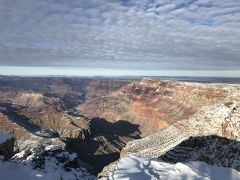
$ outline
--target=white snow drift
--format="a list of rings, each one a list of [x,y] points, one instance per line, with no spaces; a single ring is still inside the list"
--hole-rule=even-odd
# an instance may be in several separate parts
[[[184,180],[188,179],[195,180],[240,180],[240,172],[233,169],[221,167],[212,166],[204,162],[196,161],[191,162],[187,163],[179,163],[173,164],[157,160],[157,159],[144,158],[140,158],[136,156],[131,155],[121,159],[116,170],[109,175],[109,179],[134,180],[158,179],[165,180]]]

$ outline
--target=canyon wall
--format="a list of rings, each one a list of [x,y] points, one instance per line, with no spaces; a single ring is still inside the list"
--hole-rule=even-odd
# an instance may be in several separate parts
[[[145,79],[141,81],[119,80],[103,80],[71,78],[34,78],[0,77],[0,132],[10,132],[16,140],[19,149],[27,146],[33,142],[39,141],[49,144],[57,144],[69,150],[73,150],[86,161],[91,164],[95,162],[101,164],[97,169],[98,173],[102,167],[113,161],[118,159],[121,151],[121,156],[125,156],[132,153],[145,157],[159,157],[182,142],[192,137],[217,135],[217,136],[239,141],[240,94],[240,85],[190,83],[171,81],[162,81]]]

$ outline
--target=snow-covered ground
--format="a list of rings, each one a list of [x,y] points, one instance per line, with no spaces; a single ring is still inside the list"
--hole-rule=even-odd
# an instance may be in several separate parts
[[[8,140],[9,140],[13,137],[8,133],[3,133],[1,134],[0,135],[0,144],[1,144],[7,141]]]
[[[30,169],[31,168],[26,167],[14,162],[1,162],[0,160],[0,175],[1,179],[16,180],[25,180],[23,179],[30,180],[55,180],[58,174],[54,173],[54,172],[46,174],[47,173],[42,173],[38,171]]]
[[[8,162],[2,162],[0,159],[0,179],[3,180],[77,180],[75,179],[90,180],[95,179],[94,177],[83,171],[81,173],[80,169],[76,174],[76,171],[74,172],[71,171],[67,172],[62,169],[60,173],[60,169],[53,169],[51,164],[47,165],[48,167],[47,171],[43,172],[36,170],[34,170],[28,166],[25,166],[15,162],[11,162],[7,161]],[[50,161],[47,163],[55,163]]]
[[[116,170],[109,175],[109,179],[134,180],[145,180],[149,179],[158,180],[158,179],[165,180],[240,180],[240,172],[233,169],[220,167],[212,166],[204,162],[196,161],[191,162],[187,163],[180,163],[172,164],[155,159],[145,158],[140,158],[136,156],[131,155],[121,159]]]
[[[76,168],[71,167],[71,164],[77,161],[74,161],[77,156],[75,153],[70,153],[61,149],[61,148],[56,145],[51,145],[44,148],[40,146],[33,148],[27,149],[21,152],[16,154],[12,157],[11,161],[0,161],[0,180],[75,180],[79,179],[86,180],[95,180],[96,178],[90,174],[83,168],[80,167]]]

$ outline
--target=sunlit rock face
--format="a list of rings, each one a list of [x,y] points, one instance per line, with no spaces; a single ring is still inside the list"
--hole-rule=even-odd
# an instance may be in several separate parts
[[[140,82],[118,83],[115,88],[109,88],[106,82],[97,81],[90,83],[88,89],[89,91],[85,103],[78,106],[77,110],[89,117],[99,117],[107,119],[109,121],[126,120],[134,124],[138,124],[144,136],[148,135],[161,129],[166,128],[175,123],[189,118],[197,113],[202,107],[208,107],[221,102],[227,97],[229,92],[233,91],[237,91],[237,89],[225,88],[220,85],[211,85],[195,83],[186,83],[163,81],[144,80]],[[101,89],[101,91],[96,91],[96,89]],[[106,92],[104,90],[106,86]]]
[[[201,136],[215,135],[220,137],[224,137],[232,140],[239,141],[240,139],[240,128],[239,130],[240,122],[240,105],[239,101],[240,95],[240,90],[239,86],[233,86],[209,85],[195,84],[187,83],[185,87],[191,88],[191,91],[186,91],[185,97],[183,95],[181,102],[188,104],[195,113],[192,114],[182,119],[172,122],[168,128],[164,129],[152,134],[147,137],[140,140],[133,141],[127,144],[127,145],[123,150],[122,154],[132,153],[136,153],[142,156],[151,156],[157,157],[163,154],[172,148],[176,145],[192,136],[196,137]],[[193,95],[197,92],[200,95]],[[183,94],[180,89],[179,94]],[[182,87],[185,83],[181,83]],[[181,98],[179,95],[177,99]],[[204,93],[202,92],[204,89]]]

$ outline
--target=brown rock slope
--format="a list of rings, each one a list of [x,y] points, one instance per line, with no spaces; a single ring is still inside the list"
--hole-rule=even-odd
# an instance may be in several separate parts
[[[193,87],[197,87],[197,90],[192,89],[188,96],[194,98],[191,92],[200,92],[198,87],[210,89],[215,90],[209,95],[199,96],[194,100],[186,97],[186,102],[192,103],[192,109],[195,105],[195,113],[190,116],[183,119],[179,121],[175,121],[171,126],[165,129],[159,131],[147,137],[140,140],[133,141],[127,144],[122,153],[125,154],[131,153],[135,153],[140,156],[153,157],[158,157],[176,145],[192,136],[204,136],[213,135],[239,141],[240,139],[240,98],[240,86],[232,86],[206,85],[186,83],[181,83]],[[206,100],[206,104],[202,104],[201,100]]]
[[[31,91],[20,91],[16,93],[12,93],[8,92],[4,97],[0,104],[0,132],[8,132],[12,134],[18,141],[16,142],[33,141],[41,141],[45,140],[56,141],[52,144],[59,144],[64,146],[62,142],[68,139],[75,139],[84,140],[89,137],[90,131],[88,119],[81,117],[75,117],[65,112],[61,107],[59,102],[55,102],[55,98],[50,98],[42,94]]]

